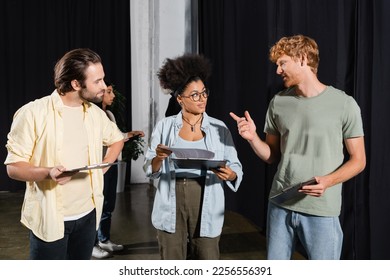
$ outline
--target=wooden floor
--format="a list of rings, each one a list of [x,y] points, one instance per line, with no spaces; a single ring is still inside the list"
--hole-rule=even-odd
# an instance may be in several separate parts
[[[124,245],[125,249],[111,256],[110,260],[147,260],[160,259],[156,237],[156,231],[152,225],[150,219],[154,196],[154,188],[146,184],[135,184],[126,187],[125,191],[117,194],[117,199],[116,208],[113,215],[111,235],[112,241]],[[260,229],[250,221],[241,215],[227,210],[225,217],[225,221],[220,242],[221,259],[226,260],[264,260],[266,255],[265,252],[265,238]],[[28,230],[20,224],[20,211],[23,199],[24,192],[0,192],[0,259],[7,260],[21,260],[28,259],[29,244],[28,241]],[[303,259],[300,255],[296,254],[293,259]]]

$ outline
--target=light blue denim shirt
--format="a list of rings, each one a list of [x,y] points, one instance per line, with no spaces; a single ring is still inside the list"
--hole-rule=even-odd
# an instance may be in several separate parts
[[[174,164],[170,157],[166,158],[158,172],[152,173],[151,161],[156,155],[155,149],[159,143],[163,144],[169,147],[174,147],[178,140],[178,134],[183,125],[182,120],[182,112],[177,115],[168,117],[161,120],[157,123],[152,134],[151,141],[145,156],[144,170],[147,176],[153,179],[159,179],[156,192],[152,214],[152,223],[156,229],[174,233],[176,224],[176,194],[175,190],[176,182],[175,169]],[[234,182],[226,181],[226,185],[232,190],[236,192],[242,180],[243,173],[241,164],[238,157],[230,131],[222,121],[211,117],[204,113],[201,128],[205,135],[205,141],[207,150],[214,152],[216,160],[227,160],[227,165],[238,175]],[[217,177],[212,171],[208,170],[206,175],[205,186],[202,208],[200,232],[200,237],[215,237],[221,234],[224,218],[225,204],[224,189],[223,191],[224,182]]]

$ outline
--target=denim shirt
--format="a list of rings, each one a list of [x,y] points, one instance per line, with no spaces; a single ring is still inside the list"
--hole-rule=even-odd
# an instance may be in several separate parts
[[[177,115],[168,117],[161,120],[157,123],[152,134],[151,141],[145,156],[144,168],[146,175],[152,179],[159,179],[156,192],[152,214],[152,223],[157,229],[173,233],[175,232],[176,220],[176,194],[175,190],[176,182],[175,169],[174,164],[170,157],[166,158],[158,172],[152,173],[151,161],[156,155],[155,149],[159,143],[163,144],[169,147],[174,147],[178,140],[179,132],[183,125],[182,118],[182,112]],[[236,173],[237,177],[235,181],[225,181],[226,185],[236,193],[242,180],[243,173],[241,164],[238,157],[230,131],[223,122],[217,119],[210,117],[204,112],[201,128],[205,135],[205,141],[207,150],[214,152],[216,160],[227,160],[227,165]],[[224,181],[220,180],[212,171],[208,170],[206,174],[204,195],[203,199],[201,215],[200,237],[215,237],[221,234],[224,218],[225,203],[224,192]]]

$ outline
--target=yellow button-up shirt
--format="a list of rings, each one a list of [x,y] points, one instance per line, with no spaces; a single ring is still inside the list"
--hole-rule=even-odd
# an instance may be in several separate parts
[[[8,153],[5,164],[20,162],[28,162],[34,166],[51,167],[61,164],[61,152],[63,140],[63,121],[62,117],[63,103],[56,89],[51,95],[38,99],[23,106],[15,114],[6,146]],[[39,182],[26,182],[26,190],[21,213],[21,223],[31,230],[39,239],[49,242],[64,238],[64,219],[61,189],[55,181],[47,179]],[[103,145],[108,146],[123,139],[123,135],[115,124],[109,120],[104,111],[92,103],[83,103],[85,115],[84,122],[88,137],[88,156],[89,164],[101,163],[102,159],[102,151]],[[101,169],[90,170],[90,179],[96,211],[96,230],[98,227],[102,213],[103,197],[103,174]]]

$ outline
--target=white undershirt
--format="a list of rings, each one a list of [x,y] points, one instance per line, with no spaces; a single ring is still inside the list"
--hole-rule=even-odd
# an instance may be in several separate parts
[[[84,123],[84,110],[83,106],[74,107],[64,106],[64,109],[62,113],[64,128],[64,134],[61,156],[62,161],[61,164],[68,169],[81,167],[89,164],[88,159],[88,137]],[[60,185],[64,210],[65,220],[74,220],[82,217],[89,213],[95,208],[92,196],[92,189],[89,171],[81,171],[73,176],[72,180],[63,185]]]
[[[179,136],[177,143],[174,148],[198,149],[206,149],[205,138],[203,137],[202,139],[195,141],[189,141],[184,139]],[[199,169],[185,169],[177,168],[175,169],[176,177],[179,178],[194,178],[202,176],[205,176],[204,171],[203,171]]]

